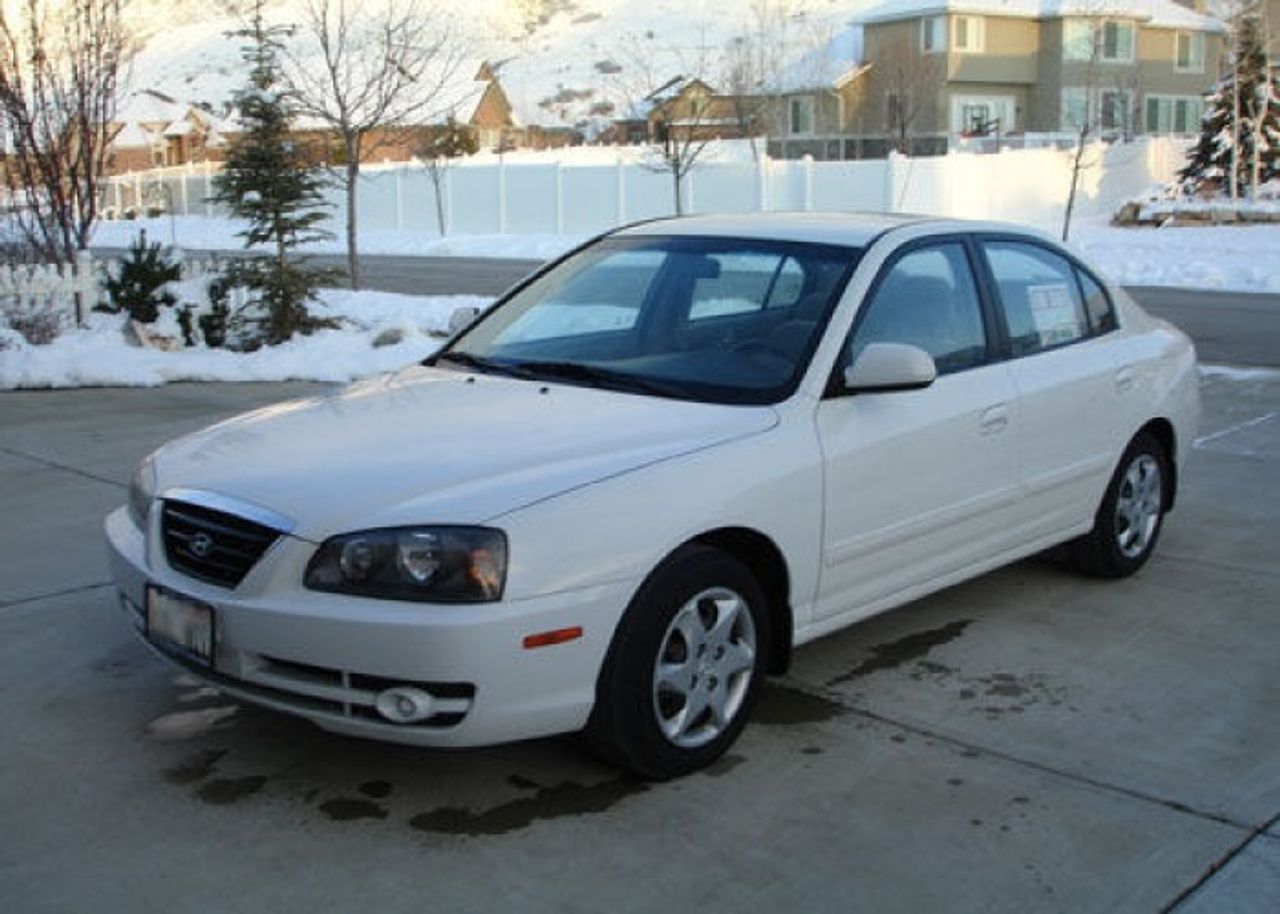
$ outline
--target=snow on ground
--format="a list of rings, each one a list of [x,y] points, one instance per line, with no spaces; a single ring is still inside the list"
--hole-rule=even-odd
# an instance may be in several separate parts
[[[174,381],[268,381],[305,380],[345,382],[398,369],[421,360],[440,346],[451,315],[460,307],[485,307],[491,299],[474,296],[415,297],[368,291],[324,290],[312,314],[341,320],[343,327],[296,338],[280,346],[244,353],[199,347],[169,352],[128,345],[123,332],[124,316],[91,313],[88,327],[66,332],[47,346],[29,346],[11,331],[0,330],[0,389],[105,386],[155,386]],[[373,341],[392,329],[400,331],[400,342],[374,348]]]
[[[1257,367],[1245,367],[1221,365],[1200,365],[1201,376],[1205,378],[1216,378],[1231,382],[1241,382],[1280,379],[1280,369]]]
[[[199,347],[170,352],[128,345],[123,334],[123,317],[93,313],[86,328],[68,331],[48,346],[30,346],[14,331],[0,329],[0,387],[152,386],[174,381],[261,381],[306,380],[344,382],[396,369],[416,362],[436,350],[456,308],[485,307],[490,299],[474,296],[413,297],[380,292],[326,289],[313,313],[341,320],[342,327],[293,340],[282,346],[245,354]],[[1072,245],[1088,260],[1121,284],[1168,286],[1280,293],[1280,225],[1167,228],[1114,228],[1100,222],[1081,222],[1073,231]],[[367,253],[548,259],[576,245],[582,238],[558,235],[433,237],[404,232],[378,232],[362,235],[362,247]],[[103,224],[94,240],[99,246],[124,247],[138,230],[146,228],[151,239],[169,243],[173,228],[179,245],[189,249],[238,250],[237,225],[230,220],[186,217]],[[398,330],[398,343],[375,347],[372,341]],[[340,253],[339,244],[315,248],[326,253]],[[1206,375],[1221,374],[1228,369],[1206,368]],[[197,291],[183,300],[200,298]]]
[[[579,235],[464,235],[441,237],[435,234],[405,231],[361,231],[359,240],[361,253],[370,255],[479,257],[545,260],[559,255],[587,239]],[[158,242],[190,251],[241,252],[244,240],[237,235],[246,225],[245,221],[226,218],[207,218],[195,216],[177,216],[132,220],[104,220],[99,223],[92,238],[92,248],[126,249],[141,232],[145,231],[149,242]],[[310,254],[345,254],[345,243],[338,239],[304,245],[301,250]]]
[[[1088,261],[1120,284],[1215,289],[1230,291],[1280,293],[1280,224],[1162,228],[1115,228],[1102,221],[1079,221],[1072,230],[1072,246]],[[582,235],[463,235],[446,237],[416,232],[371,231],[361,233],[361,251],[371,255],[482,257],[546,260],[564,253],[586,240]],[[190,217],[101,222],[93,238],[94,247],[125,248],[142,229],[149,239],[191,250],[237,251],[242,247],[236,232],[242,227],[235,220]],[[336,240],[308,246],[309,253],[342,254],[345,248]]]
[[[1081,223],[1072,233],[1072,244],[1086,260],[1120,284],[1210,289],[1229,291],[1280,293],[1280,225],[1178,227],[1154,228],[1114,228],[1103,222]]]

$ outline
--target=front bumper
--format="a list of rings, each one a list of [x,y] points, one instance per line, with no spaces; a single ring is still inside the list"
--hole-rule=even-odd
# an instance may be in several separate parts
[[[302,572],[314,546],[285,536],[236,589],[228,590],[197,581],[168,567],[156,536],[144,537],[123,508],[109,515],[105,523],[111,569],[122,604],[141,636],[148,582],[210,605],[215,609],[215,654],[212,669],[151,643],[163,656],[211,684],[243,700],[305,717],[324,729],[345,734],[424,746],[478,746],[582,729],[594,702],[596,680],[612,635],[633,591],[629,581],[524,600],[469,606],[411,604],[313,592],[301,587]],[[432,695],[433,716],[414,724],[393,724],[380,716],[373,705],[382,689],[409,685]],[[584,636],[571,642],[530,650],[521,644],[527,635],[580,625]]]

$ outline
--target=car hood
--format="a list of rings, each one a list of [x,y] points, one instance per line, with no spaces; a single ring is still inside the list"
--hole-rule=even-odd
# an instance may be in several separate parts
[[[652,463],[767,430],[778,422],[772,407],[703,404],[558,384],[416,367],[323,396],[273,405],[232,419],[171,443],[155,454],[158,492],[178,487],[222,493],[292,518],[294,536],[315,540],[348,530],[410,524],[485,522],[538,501]]]

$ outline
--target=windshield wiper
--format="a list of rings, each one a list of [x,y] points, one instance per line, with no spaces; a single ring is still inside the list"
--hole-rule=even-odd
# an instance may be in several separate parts
[[[689,394],[680,388],[647,378],[576,362],[558,361],[523,361],[511,367],[522,377],[580,383],[591,386],[672,398],[687,399]]]
[[[522,371],[516,367],[505,363],[474,355],[470,353],[457,351],[448,351],[427,359],[424,364],[433,365],[446,361],[453,363],[485,373],[495,373],[519,377],[524,376]]]

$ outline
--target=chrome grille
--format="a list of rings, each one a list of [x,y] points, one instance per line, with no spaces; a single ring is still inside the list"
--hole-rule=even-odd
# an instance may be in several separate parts
[[[281,536],[281,531],[236,515],[183,501],[166,499],[163,506],[162,531],[167,560],[174,569],[211,584],[230,588],[238,585],[267,550]]]

